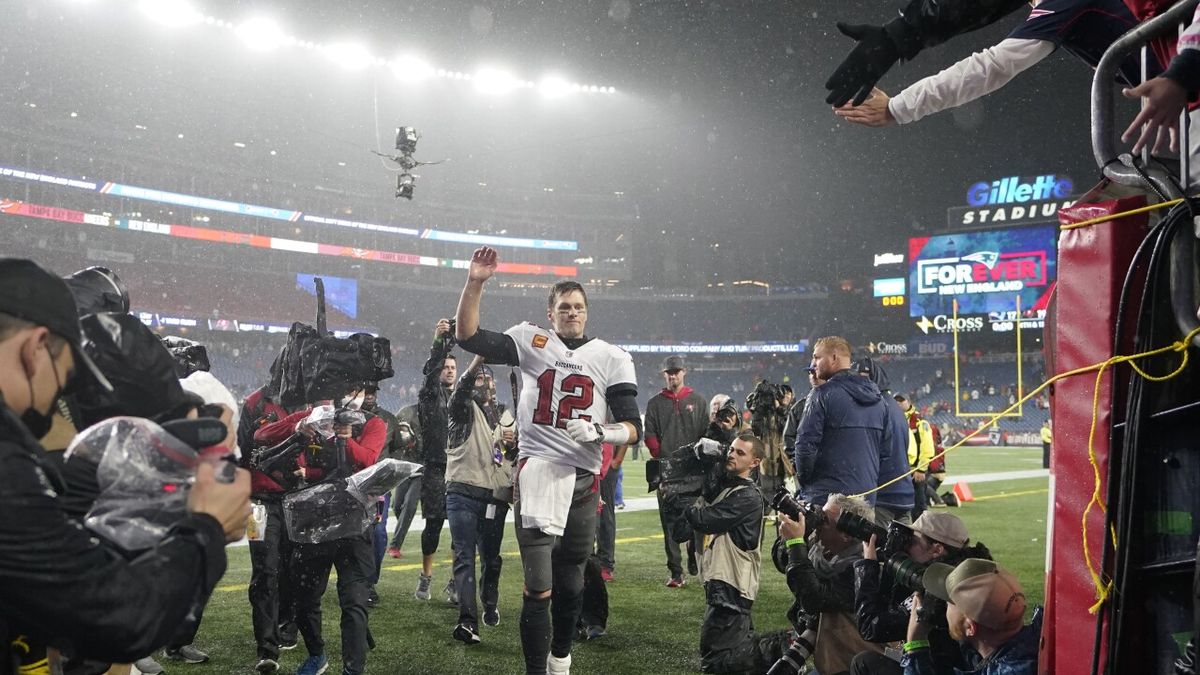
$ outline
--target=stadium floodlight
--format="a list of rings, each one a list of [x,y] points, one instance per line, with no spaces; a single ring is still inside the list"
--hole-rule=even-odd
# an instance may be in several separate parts
[[[404,82],[419,82],[433,77],[437,72],[431,64],[418,57],[410,55],[403,55],[391,61],[391,68],[398,79]]]
[[[572,92],[571,83],[561,77],[555,76],[547,76],[541,80],[538,86],[539,93],[548,98],[556,98],[564,96]]]
[[[349,71],[360,71],[373,63],[374,59],[364,45],[351,42],[342,42],[327,45],[322,49],[328,58]]]
[[[248,47],[256,51],[268,51],[283,45],[287,40],[287,35],[277,23],[270,19],[263,17],[256,17],[242,23],[236,28],[236,33]]]
[[[178,27],[200,22],[204,19],[203,14],[198,11],[186,0],[142,0],[139,5],[142,12],[147,16],[158,23],[171,27]]]
[[[485,67],[476,72],[472,78],[475,84],[476,89],[484,93],[493,94],[502,94],[507,93],[520,86],[522,82],[507,71]]]

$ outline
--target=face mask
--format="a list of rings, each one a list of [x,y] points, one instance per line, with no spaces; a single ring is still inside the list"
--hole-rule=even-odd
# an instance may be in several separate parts
[[[22,422],[34,437],[40,440],[50,431],[53,423],[52,415],[57,407],[57,403],[62,391],[62,387],[54,361],[51,355],[51,369],[55,377],[56,386],[55,395],[49,407],[50,414],[44,414],[37,411],[33,405],[34,399],[33,382],[29,379],[30,407],[21,417]]]

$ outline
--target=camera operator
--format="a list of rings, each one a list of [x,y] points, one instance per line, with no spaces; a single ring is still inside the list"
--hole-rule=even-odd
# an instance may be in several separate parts
[[[913,590],[899,579],[899,561],[879,560],[877,548],[880,543],[873,534],[864,547],[863,559],[855,563],[855,613],[860,635],[869,642],[884,643],[902,640],[906,633]],[[921,567],[936,562],[954,564],[969,557],[990,559],[990,552],[983,544],[968,545],[968,530],[960,519],[945,512],[927,511],[910,526],[903,525],[911,534],[902,552],[904,557]],[[966,667],[958,657],[960,652],[944,626],[935,626],[928,638],[940,664],[939,673],[952,675],[952,668]],[[878,674],[899,674],[902,670],[897,661],[872,651],[859,653],[852,662],[852,671],[855,675]]]
[[[750,473],[761,464],[765,450],[761,441],[750,432],[741,432],[729,447],[723,489],[711,500],[702,500],[685,510],[685,518],[697,533],[713,535],[703,555],[703,578],[707,606],[700,634],[701,671],[711,673],[727,673],[764,670],[767,663],[759,648],[759,640],[752,632],[751,609],[758,590],[764,503],[761,493]]]
[[[860,636],[853,617],[854,605],[854,564],[863,558],[863,545],[860,540],[838,529],[837,522],[843,513],[852,514],[873,522],[874,514],[872,507],[862,498],[833,493],[828,496],[818,515],[806,512],[803,521],[792,518],[781,507],[779,533],[787,548],[787,581],[796,601],[788,617],[800,614],[819,615],[819,626],[813,655],[816,668],[821,673],[837,674],[848,671],[850,658],[857,652],[867,650],[881,651],[880,647],[868,643]],[[809,538],[816,537],[816,542],[810,545],[806,539],[806,530]]]
[[[794,474],[791,461],[783,451],[783,434],[786,412],[794,395],[789,385],[776,385],[764,380],[759,382],[755,389],[747,398],[747,406],[751,412],[751,430],[763,441],[765,449],[765,457],[761,467],[759,479],[762,493],[772,495],[783,485],[787,476]]]
[[[504,522],[509,506],[507,499],[497,499],[497,490],[505,497],[512,480],[512,463],[516,450],[515,421],[501,428],[501,411],[494,397],[493,375],[481,356],[476,356],[458,383],[449,403],[450,424],[448,437],[446,505],[454,554],[453,576],[459,609],[458,623],[452,634],[453,638],[468,644],[479,644],[475,558],[478,551],[482,572],[478,591],[484,606],[484,623],[491,626],[499,625],[498,586],[502,563],[500,550],[503,538]]]
[[[431,596],[433,558],[437,550],[446,514],[446,486],[445,482],[447,437],[449,424],[448,405],[457,374],[457,359],[451,352],[454,345],[454,326],[450,320],[443,318],[438,321],[429,357],[423,367],[424,380],[418,395],[418,410],[425,467],[421,481],[421,510],[425,523],[421,538],[422,552],[422,569],[414,595],[418,600],[429,600]],[[445,591],[450,602],[457,602],[452,596],[454,586],[452,577],[448,582]]]
[[[1,537],[5,542],[0,559],[0,675],[14,672],[13,640],[17,635],[106,661],[130,663],[165,645],[193,608],[197,597],[208,597],[225,570],[224,544],[242,537],[249,512],[249,475],[239,470],[232,483],[218,483],[212,463],[201,463],[187,501],[189,515],[175,524],[155,547],[130,560],[70,519],[60,506],[63,483],[37,440],[48,430],[55,404],[64,391],[89,380],[97,387],[111,391],[108,381],[82,351],[76,304],[64,282],[29,260],[0,257],[0,471],[5,487],[0,493],[0,509],[4,514]]]
[[[371,527],[359,535],[322,543],[295,543],[292,565],[296,619],[309,656],[296,671],[296,675],[317,675],[327,668],[321,621],[321,599],[327,587],[331,567],[338,571],[337,590],[341,612],[342,664],[344,674],[357,675],[364,672],[369,635],[367,599],[374,568],[374,550]],[[297,433],[306,439],[307,447],[299,456],[297,474],[310,483],[347,477],[377,462],[385,442],[387,429],[383,420],[368,413],[361,413],[366,419],[360,428],[345,423],[342,418],[345,407],[361,394],[360,384],[354,386],[338,403],[341,410],[334,428],[335,439],[325,440],[305,421],[312,409],[301,410],[277,422],[264,426],[255,433],[255,442],[260,445],[276,445]]]
[[[1035,608],[1030,625],[1023,625],[1026,602],[1022,587],[1014,575],[991,560],[968,558],[955,566],[935,562],[924,572],[923,581],[927,594],[947,603],[944,615],[950,636],[961,645],[968,667],[955,671],[997,675],[1033,675],[1037,674],[1042,615],[1042,608]],[[915,595],[901,662],[904,675],[929,675],[947,671],[947,665],[938,661],[938,655],[930,647],[931,624],[924,611],[921,596]]]
[[[704,398],[685,385],[687,372],[686,364],[681,356],[668,356],[661,364],[665,387],[648,400],[645,415],[645,444],[654,458],[667,455],[681,447],[692,445],[702,437],[707,426],[705,415],[706,403]],[[685,585],[679,545],[669,534],[675,515],[663,506],[663,490],[657,492],[661,525],[663,530],[666,561],[670,576],[666,583],[668,588],[678,588]],[[697,574],[696,559],[697,551],[704,546],[698,535],[687,543],[688,571],[693,576]]]
[[[278,395],[269,383],[252,393],[243,402],[237,434],[244,465],[251,472],[251,491],[253,502],[265,512],[263,535],[260,539],[250,541],[251,578],[248,590],[258,661],[255,669],[261,673],[271,673],[277,670],[280,650],[292,649],[298,644],[298,629],[295,622],[295,606],[291,568],[293,545],[288,535],[283,512],[284,487],[263,472],[252,466],[249,459],[260,445],[255,440],[255,431],[287,417],[289,413],[277,400]]]

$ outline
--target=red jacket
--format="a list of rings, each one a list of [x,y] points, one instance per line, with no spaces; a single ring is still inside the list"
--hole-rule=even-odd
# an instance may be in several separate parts
[[[281,419],[287,416],[286,410],[276,402],[268,398],[264,401],[263,389],[259,389],[247,396],[242,407],[242,418],[239,424],[238,440],[245,458],[253,451],[248,441],[254,438],[258,429],[256,427],[257,421],[267,414],[274,413],[277,418]],[[251,472],[251,494],[274,493],[283,493],[283,488],[261,471],[247,466]],[[251,433],[251,439],[244,439],[245,432]]]
[[[347,458],[355,471],[369,467],[377,461],[387,440],[387,425],[380,417],[372,416],[365,424],[359,437],[346,440],[346,450]],[[298,424],[310,414],[311,409],[305,409],[292,414],[276,422],[266,425],[255,432],[254,439],[257,444],[269,446],[277,444],[285,440],[294,433]],[[307,480],[312,481],[319,480],[322,476],[322,471],[318,469],[307,469]],[[305,454],[301,453],[298,462],[301,467],[306,466]]]

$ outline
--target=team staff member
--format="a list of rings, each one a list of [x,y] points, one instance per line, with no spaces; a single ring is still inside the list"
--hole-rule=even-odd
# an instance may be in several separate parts
[[[570,652],[580,611],[583,585],[583,568],[595,538],[598,474],[601,468],[602,442],[617,445],[637,443],[641,434],[641,422],[636,400],[636,377],[629,353],[605,342],[585,335],[589,307],[583,287],[573,281],[558,282],[549,294],[547,315],[552,331],[524,322],[501,334],[479,329],[479,308],[484,283],[495,274],[498,264],[496,251],[483,246],[473,253],[467,281],[457,308],[456,335],[462,347],[493,362],[520,367],[524,381],[517,416],[520,447],[515,508],[517,537],[525,576],[520,632],[527,673],[565,674],[570,672]]]
[[[438,547],[446,513],[446,490],[445,479],[447,438],[449,421],[447,410],[450,397],[457,375],[457,358],[451,353],[454,343],[449,319],[441,319],[437,324],[429,357],[423,367],[424,381],[418,395],[417,407],[422,448],[424,455],[424,469],[421,481],[421,511],[425,523],[421,538],[422,552],[422,569],[414,595],[418,600],[429,600],[433,559]],[[447,594],[453,591],[453,579],[447,583]]]
[[[935,438],[930,423],[924,420],[913,404],[903,394],[896,394],[894,398],[905,416],[909,430],[907,457],[910,469],[914,470],[912,477],[914,488],[914,504],[911,514],[914,523],[926,509],[927,501],[924,484],[927,479],[930,462],[935,454]]]
[[[321,599],[326,589],[331,568],[336,568],[338,597],[341,613],[341,650],[343,675],[360,675],[365,670],[369,631],[367,602],[375,566],[372,528],[368,528],[359,535],[322,543],[295,543],[292,568],[297,622],[309,656],[296,671],[296,675],[320,675],[328,666],[322,633]],[[336,477],[344,478],[376,463],[386,441],[387,427],[383,420],[367,413],[367,420],[359,431],[348,425],[334,426],[336,440],[325,443],[314,453],[306,450],[300,457],[300,470],[305,480],[311,483]],[[298,431],[319,443],[315,432],[304,420],[312,411],[306,408],[255,432],[255,442],[261,445],[275,445]]]
[[[668,356],[662,363],[661,371],[666,385],[647,402],[645,420],[645,442],[652,456],[657,458],[663,453],[668,456],[679,447],[693,444],[703,436],[708,426],[706,399],[684,384],[688,370],[681,356]],[[673,519],[668,509],[663,508],[661,487],[657,493],[667,566],[671,575],[665,585],[677,589],[685,584],[679,546],[669,534]],[[695,555],[703,547],[701,534],[697,533],[695,539],[687,544],[689,574],[697,574]]]
[[[38,441],[48,430],[56,401],[66,388],[87,382],[111,390],[111,386],[82,350],[75,302],[65,282],[29,260],[0,257],[0,476],[5,486],[0,491],[0,541],[6,542],[0,549],[0,675],[13,673],[13,640],[21,636],[106,662],[131,663],[165,645],[191,610],[197,597],[208,597],[225,570],[224,544],[242,538],[249,513],[250,476],[240,469],[231,484],[216,482],[213,465],[202,463],[188,497],[188,513],[157,546],[129,561],[68,518],[59,507],[62,482]]]

